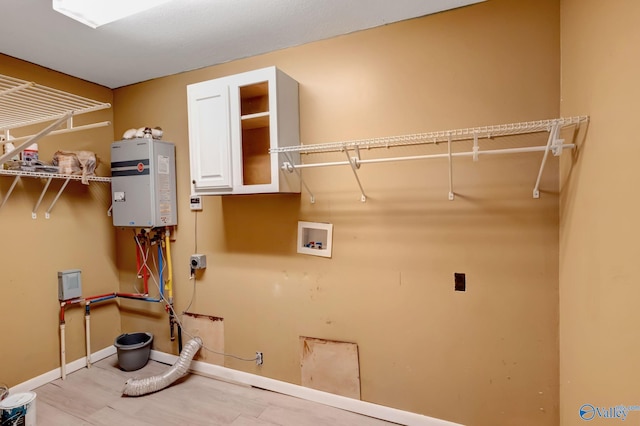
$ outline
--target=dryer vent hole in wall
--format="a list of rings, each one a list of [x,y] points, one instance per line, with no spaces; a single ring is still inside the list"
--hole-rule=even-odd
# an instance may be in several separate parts
[[[454,286],[455,291],[466,291],[466,277],[465,273],[454,273]]]

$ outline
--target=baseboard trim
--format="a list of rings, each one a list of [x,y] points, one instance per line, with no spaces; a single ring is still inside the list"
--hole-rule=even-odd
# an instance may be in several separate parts
[[[39,387],[58,379],[62,376],[61,368],[57,368],[55,369],[33,378],[10,388],[10,393],[18,393],[31,391]],[[115,354],[117,349],[112,345],[96,352],[91,355],[91,361],[94,363]],[[87,366],[86,356],[66,364],[66,375],[81,369]]]
[[[192,361],[190,367],[191,371],[223,380],[248,385],[315,402],[364,415],[408,426],[463,426],[459,424],[422,415],[337,395],[285,382],[200,361]],[[178,358],[177,356],[154,350],[151,350],[150,359],[170,365],[175,363]]]
[[[408,426],[464,426],[459,424],[427,416],[337,395],[241,371],[199,361],[192,361],[190,368],[192,372],[223,380],[251,386],[315,402],[360,414]],[[10,388],[11,393],[28,392],[53,381],[61,378],[61,368],[57,368]],[[170,365],[174,364],[179,357],[163,352],[151,350],[150,359]],[[91,355],[91,361],[94,363],[117,353],[116,347],[112,345],[96,352]],[[70,374],[87,366],[86,356],[66,364],[66,373]]]

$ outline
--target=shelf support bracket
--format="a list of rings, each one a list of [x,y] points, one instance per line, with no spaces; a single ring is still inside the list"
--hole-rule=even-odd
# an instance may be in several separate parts
[[[304,188],[309,193],[310,197],[310,203],[313,204],[315,203],[315,196],[310,190],[303,178],[301,172],[296,168],[295,168],[291,157],[288,152],[282,153],[285,155],[288,161],[283,164],[284,169],[290,173],[295,172]]]
[[[361,164],[360,163],[360,159],[361,159],[359,147],[360,146],[356,145],[355,144],[354,149],[356,155],[355,157],[356,161],[355,165],[357,169],[360,169]]]
[[[558,130],[556,133],[556,137],[555,137],[551,147],[551,151],[553,155],[557,157],[561,156],[562,153],[564,148],[564,144],[565,140],[557,137],[559,132],[559,128],[558,126]]]
[[[446,136],[448,136],[447,143],[448,141],[448,155],[449,177],[449,191],[448,198],[450,201],[454,200],[453,183],[452,157],[451,143],[452,143],[451,137],[450,133]]]
[[[46,183],[34,208],[32,212],[32,219],[36,219],[37,218],[37,214],[36,213],[40,205],[49,186],[53,178],[49,176]]]
[[[479,157],[479,150],[478,137],[477,132],[474,132],[473,137],[473,161],[476,162],[478,161]]]
[[[4,206],[7,201],[12,193],[16,185],[20,178],[20,176],[15,176],[15,177],[12,183],[4,197],[1,204],[0,205],[0,209]]]
[[[45,213],[45,218],[48,219],[50,218],[50,213],[56,203],[65,189],[71,179],[67,178],[63,184],[55,197],[51,203],[49,207]]]
[[[361,192],[361,202],[366,202],[367,198],[361,183],[358,175],[357,170],[360,166],[359,161],[359,151],[360,150],[356,149],[356,157],[351,157],[345,145],[344,150],[357,182]]]
[[[539,171],[533,191],[533,198],[538,199],[540,196],[539,188],[541,179],[545,166],[548,155],[550,150],[553,146],[557,146],[558,141],[557,138],[559,130],[559,124],[552,124],[549,130],[549,135],[547,143],[544,152],[543,157]],[[560,147],[560,152],[562,149]],[[559,142],[562,144],[562,141]]]

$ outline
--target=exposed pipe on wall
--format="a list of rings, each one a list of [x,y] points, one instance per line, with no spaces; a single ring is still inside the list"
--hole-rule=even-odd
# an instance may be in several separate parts
[[[168,302],[167,311],[169,315],[170,337],[170,341],[175,341],[175,335],[174,331],[176,322],[174,314],[173,303],[172,271],[172,262],[170,246],[170,232],[168,228],[166,228],[164,236],[164,240],[163,242],[166,249],[167,257],[167,273],[166,288],[168,297],[167,302]],[[179,347],[180,346],[179,350],[182,350],[181,339]]]
[[[65,342],[66,338],[65,337],[65,325],[64,323],[60,323],[59,328],[60,326],[61,352],[61,376],[62,380],[66,380],[66,361]]]
[[[87,368],[91,367],[90,319],[90,305],[120,298],[156,303],[166,302],[165,310],[169,313],[171,341],[175,340],[174,333],[174,326],[175,322],[173,306],[172,265],[170,250],[170,230],[167,228],[158,232],[154,238],[158,245],[158,284],[159,296],[155,298],[149,296],[147,279],[150,275],[150,270],[147,264],[147,256],[143,248],[152,245],[143,229],[140,234],[136,234],[135,238],[137,247],[136,252],[136,258],[137,276],[144,279],[144,293],[129,293],[115,292],[91,296],[84,298],[78,298],[60,302],[60,314],[59,323],[60,327],[61,369],[61,379],[66,380],[66,363],[65,320],[64,315],[66,306],[85,303],[86,362]],[[167,257],[166,261],[167,275],[166,289],[169,296],[168,301],[164,294],[165,289],[163,265],[163,247],[166,247]],[[180,344],[180,352],[183,349]]]
[[[152,298],[142,294],[117,293],[117,292],[83,298],[79,298],[60,302],[60,317],[59,321],[60,333],[60,340],[61,376],[62,380],[66,380],[66,355],[65,322],[65,306],[70,305],[85,303],[85,323],[86,345],[86,358],[87,368],[91,368],[90,321],[90,308],[91,304],[98,303],[119,298],[123,298],[157,303],[162,301],[162,298]]]
[[[138,278],[142,278],[144,287],[144,293],[148,295],[148,279],[150,275],[148,268],[146,266],[148,250],[144,250],[147,246],[146,241],[146,233],[144,229],[142,229],[140,234],[135,234],[134,230],[134,239],[136,243],[136,269]]]
[[[90,332],[90,301],[85,306],[85,322],[86,344],[86,360],[87,368],[91,368],[91,355]]]
[[[172,262],[170,246],[170,232],[168,227],[165,232],[165,244],[167,256],[167,281],[166,285],[168,294],[169,303],[173,305],[173,299],[172,276]]]
[[[61,308],[60,309],[59,321],[60,335],[61,342],[60,345],[61,367],[61,377],[64,381],[66,378],[66,361],[65,328],[65,307],[68,305],[72,305],[77,303],[81,303],[84,299],[73,299],[66,301],[61,301],[60,304]]]
[[[164,289],[165,285],[164,284],[163,261],[162,242],[158,242],[158,270],[159,280],[158,282],[159,290],[161,297],[164,295]]]

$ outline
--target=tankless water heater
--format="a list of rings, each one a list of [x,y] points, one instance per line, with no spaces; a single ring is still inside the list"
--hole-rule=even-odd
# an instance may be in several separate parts
[[[177,225],[176,188],[175,147],[173,143],[147,138],[139,138],[111,143],[112,203],[113,226],[148,228]]]

